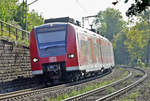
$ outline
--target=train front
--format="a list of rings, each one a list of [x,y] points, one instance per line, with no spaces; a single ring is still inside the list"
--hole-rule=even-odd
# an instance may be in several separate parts
[[[41,75],[48,78],[52,80],[55,79],[59,79],[62,77],[62,73],[65,72],[65,68],[66,66],[65,62],[66,58],[67,34],[67,24],[46,24],[42,25],[33,29],[30,34],[30,50],[31,60],[32,74],[35,75]]]

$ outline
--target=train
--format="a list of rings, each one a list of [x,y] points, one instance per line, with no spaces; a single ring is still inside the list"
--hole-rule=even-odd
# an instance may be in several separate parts
[[[69,81],[74,81],[78,80],[82,78],[85,78],[90,75],[94,75],[98,73],[101,73],[106,70],[111,69],[115,66],[114,60],[114,56],[112,44],[108,39],[87,29],[81,27],[80,22],[71,18],[67,17],[63,17],[65,18],[57,18],[49,19],[45,20],[45,24],[38,26],[35,27],[31,30],[30,35],[30,54],[32,73],[35,76],[42,77],[47,81],[53,82],[54,80]]]

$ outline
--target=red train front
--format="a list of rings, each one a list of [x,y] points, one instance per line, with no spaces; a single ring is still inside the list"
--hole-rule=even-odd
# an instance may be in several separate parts
[[[112,49],[112,45],[110,43],[110,51],[108,51],[110,56],[104,57],[103,53],[102,55],[102,50],[98,44],[102,43],[109,44],[107,40],[103,38],[100,40],[100,36],[93,34],[93,38],[92,36],[87,34],[88,35],[84,36],[85,35],[80,33],[85,33],[85,30],[72,24],[68,23],[64,23],[60,22],[62,23],[50,23],[46,24],[36,27],[31,31],[30,36],[30,48],[31,60],[32,74],[34,75],[38,75],[42,76],[48,80],[58,80],[56,79],[63,80],[69,80],[76,79],[80,77],[85,76],[87,72],[92,71],[96,71],[104,69],[105,67],[108,68],[114,66],[113,53]],[[93,52],[94,48],[95,43],[97,43],[98,49],[94,51],[96,52],[94,53],[99,52],[94,56]],[[88,49],[85,49],[88,47],[81,46],[83,43],[88,44],[87,46],[89,45]],[[103,61],[107,58],[111,58],[107,60],[107,64],[103,64],[106,63]],[[105,40],[105,42],[99,42],[102,40]],[[83,51],[87,51],[82,54],[82,50]],[[84,55],[85,53],[86,57]],[[91,41],[94,40],[96,41]],[[94,43],[93,45],[91,44]]]

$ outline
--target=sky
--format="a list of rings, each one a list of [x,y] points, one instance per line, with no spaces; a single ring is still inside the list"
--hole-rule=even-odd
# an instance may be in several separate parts
[[[112,8],[119,9],[120,13],[121,12],[124,19],[127,20],[127,17],[125,16],[125,12],[129,7],[132,4],[130,3],[124,4],[124,0],[119,0],[119,3],[115,6],[111,3],[117,0],[39,0],[33,4],[29,6],[29,10],[31,11],[34,10],[40,14],[46,19],[50,18],[65,17],[70,17],[78,20],[81,21],[82,17],[93,15],[95,15],[100,11],[106,10],[106,8],[110,7]],[[36,0],[27,0],[28,4]],[[19,0],[20,2],[24,0]]]

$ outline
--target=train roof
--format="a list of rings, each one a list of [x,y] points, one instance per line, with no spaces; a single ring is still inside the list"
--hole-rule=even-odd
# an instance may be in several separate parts
[[[68,23],[59,22],[55,22],[53,23],[48,23],[37,26],[34,27],[35,29],[48,27],[52,24],[59,25],[67,25]]]
[[[77,31],[78,30],[82,32],[88,33],[88,35],[91,35],[102,39],[110,42],[109,40],[101,35],[94,32],[88,29],[83,28],[70,23],[67,23],[75,27]]]
[[[45,18],[44,23],[49,23],[60,22],[67,23],[71,23],[80,27],[81,27],[81,22],[72,18],[68,17],[63,17],[59,18],[54,18],[46,19]]]
[[[49,25],[53,24],[57,26],[58,25],[66,25],[70,24],[71,25],[77,30],[88,33],[88,35],[93,35],[94,36],[102,39],[110,42],[108,39],[102,36],[101,35],[89,30],[90,29],[86,29],[81,27],[81,23],[78,21],[68,17],[62,17],[60,18],[56,18],[46,19],[44,22],[45,24],[38,26],[35,27],[36,29],[45,28],[46,26],[49,27]]]
[[[51,22],[53,23],[48,23],[38,26],[34,27],[35,29],[39,29],[43,28],[48,27],[52,24],[56,25],[54,26],[61,25],[68,25],[68,24],[74,27],[76,31],[77,30],[83,32],[88,33],[88,35],[94,36],[100,38],[104,40],[109,41],[108,39],[98,34],[87,29],[81,27],[73,24],[69,22]]]

